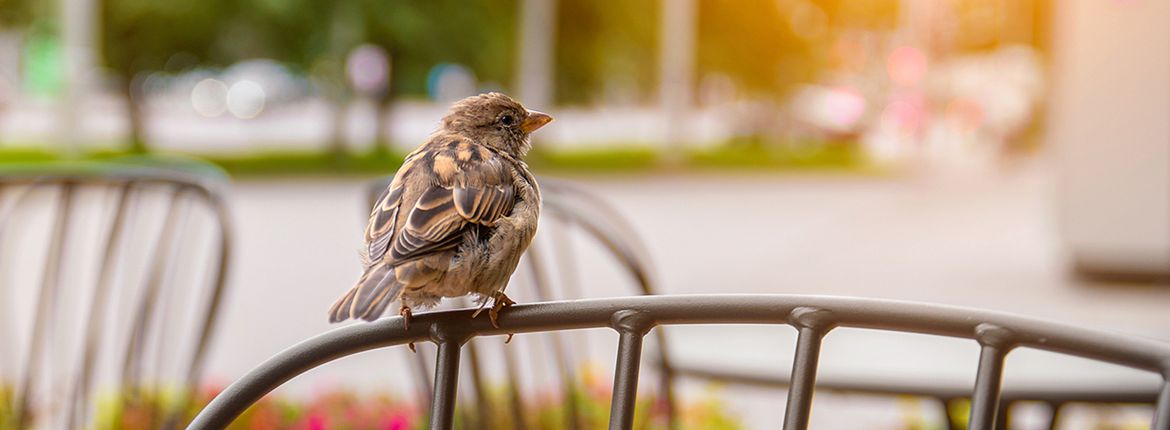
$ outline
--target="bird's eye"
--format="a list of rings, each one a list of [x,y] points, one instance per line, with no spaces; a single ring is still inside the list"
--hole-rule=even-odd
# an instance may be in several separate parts
[[[500,117],[500,121],[503,125],[508,126],[516,125],[517,121],[516,117],[510,114],[506,114]]]

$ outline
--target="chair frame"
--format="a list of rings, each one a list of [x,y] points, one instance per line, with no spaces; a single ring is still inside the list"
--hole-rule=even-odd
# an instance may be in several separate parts
[[[90,405],[88,393],[93,377],[92,363],[99,339],[112,270],[116,263],[115,250],[122,239],[128,208],[135,192],[140,188],[154,186],[169,187],[172,192],[165,220],[166,225],[173,225],[179,217],[177,207],[190,197],[199,200],[211,210],[219,229],[219,250],[208,295],[198,315],[200,321],[195,336],[196,342],[183,376],[188,388],[194,390],[202,376],[203,364],[226,291],[233,241],[231,220],[221,194],[228,181],[225,174],[213,166],[192,160],[133,157],[105,162],[68,162],[7,166],[0,170],[0,192],[12,186],[26,186],[22,194],[18,194],[12,203],[14,210],[36,189],[58,187],[60,192],[51,232],[51,244],[46,265],[46,275],[38,293],[38,311],[34,314],[33,337],[15,401],[15,423],[19,429],[27,424],[31,382],[39,374],[40,330],[55,307],[54,292],[60,288],[57,278],[64,264],[60,258],[60,250],[67,246],[70,214],[79,186],[106,186],[118,193],[114,215],[107,227],[97,281],[94,287],[94,302],[89,305],[87,330],[74,384],[69,394],[68,427],[84,426],[86,410]],[[140,355],[148,326],[149,314],[157,298],[157,290],[168,259],[157,253],[149,265],[149,284],[143,296],[139,297],[129,343],[125,345],[122,383],[130,389],[139,382]],[[165,226],[157,244],[165,250],[173,237]],[[169,411],[164,425],[175,428],[178,411]],[[0,212],[0,234],[9,221],[7,212]]]
[[[473,337],[607,327],[619,334],[609,429],[628,429],[632,427],[644,335],[657,326],[688,324],[782,324],[797,328],[798,335],[783,423],[784,430],[808,428],[822,338],[835,327],[852,327],[967,338],[981,345],[970,413],[969,429],[994,429],[1000,407],[1005,356],[1014,349],[1026,347],[1122,365],[1159,374],[1163,377],[1151,428],[1161,430],[1170,429],[1170,345],[1156,341],[1008,314],[960,307],[899,301],[840,297],[786,295],[681,295],[673,296],[646,296],[537,303],[513,306],[500,315],[501,328],[495,328],[485,319],[471,319],[473,309],[416,314],[407,331],[400,317],[385,318],[371,323],[345,326],[308,339],[272,357],[221,392],[193,421],[188,429],[223,429],[248,407],[285,382],[317,366],[362,351],[417,342],[434,342],[438,347],[430,413],[432,429],[453,428],[461,346]]]

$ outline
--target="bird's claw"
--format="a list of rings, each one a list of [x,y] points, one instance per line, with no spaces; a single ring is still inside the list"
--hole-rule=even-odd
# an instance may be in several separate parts
[[[403,319],[404,330],[409,331],[410,327],[410,323],[412,318],[412,313],[411,309],[407,306],[403,305],[400,309],[400,314]],[[417,351],[414,341],[408,343],[408,347],[412,353],[417,353]]]
[[[404,330],[409,331],[410,327],[410,323],[412,318],[412,312],[410,308],[404,305],[400,309],[400,314],[403,319]]]
[[[499,312],[506,307],[516,304],[516,302],[511,299],[501,291],[498,291],[493,294],[493,304],[488,313],[490,321],[493,327],[500,328],[498,321]]]

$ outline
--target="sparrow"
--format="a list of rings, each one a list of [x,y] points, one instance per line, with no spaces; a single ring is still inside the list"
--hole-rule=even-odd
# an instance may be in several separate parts
[[[413,309],[425,309],[437,305],[443,297],[476,296],[482,310],[489,297],[493,301],[488,316],[496,328],[499,310],[515,303],[503,293],[521,257],[536,233],[541,205],[540,187],[523,159],[531,148],[530,134],[553,120],[549,115],[527,109],[508,96],[495,92],[473,96],[456,102],[426,143],[408,155],[387,189],[378,198],[365,229],[362,256],[364,273],[353,287],[332,305],[328,315],[331,324],[351,318],[371,321],[380,317],[392,302],[400,301],[400,312],[408,329]]]

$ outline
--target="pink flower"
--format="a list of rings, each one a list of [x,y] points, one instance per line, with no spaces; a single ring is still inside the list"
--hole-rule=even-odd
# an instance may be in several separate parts
[[[327,420],[325,416],[317,414],[313,414],[308,417],[308,430],[324,430],[328,428],[327,424]]]
[[[404,415],[396,415],[388,419],[384,428],[387,430],[406,430],[410,428],[410,423],[408,418]]]

